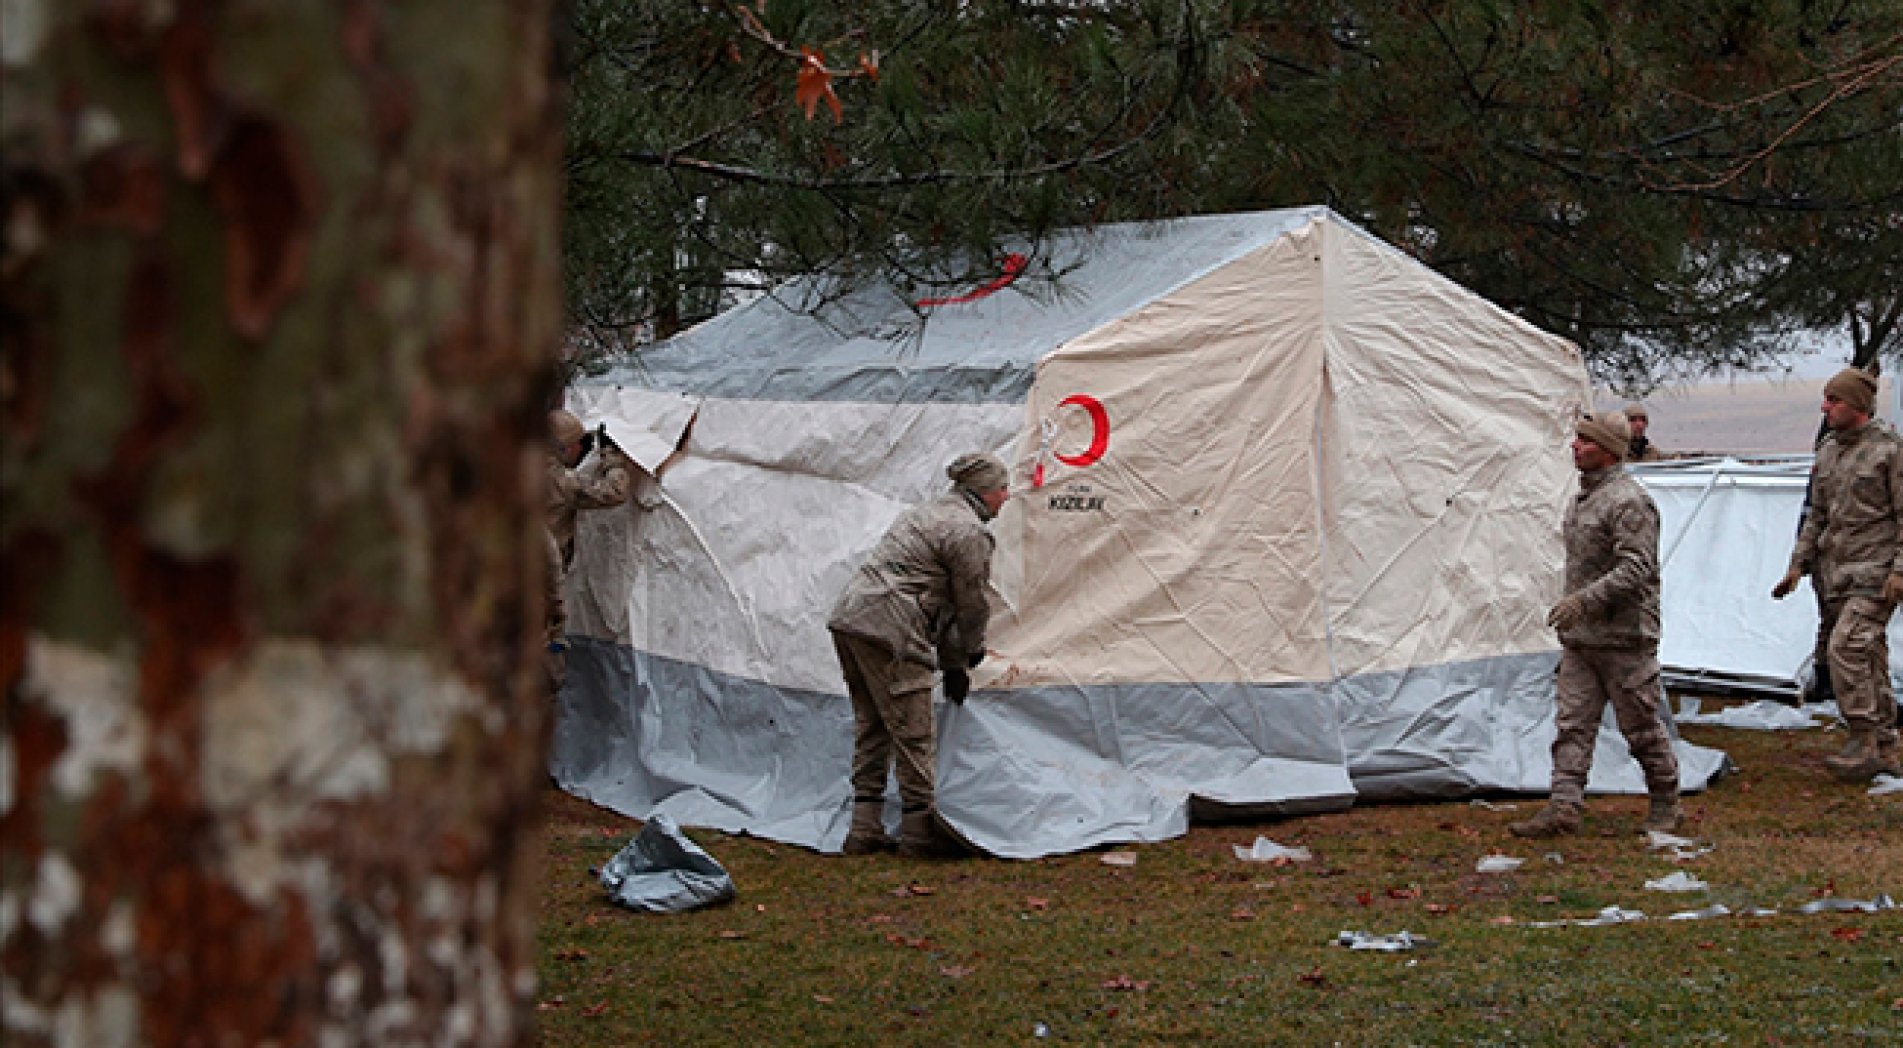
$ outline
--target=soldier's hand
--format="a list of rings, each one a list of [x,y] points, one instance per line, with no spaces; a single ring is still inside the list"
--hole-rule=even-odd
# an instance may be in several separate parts
[[[964,670],[954,667],[943,670],[943,690],[947,699],[956,704],[962,704],[970,691],[970,678]]]
[[[1884,600],[1889,603],[1903,602],[1903,573],[1892,573],[1886,577],[1883,589]]]
[[[987,653],[984,648],[967,654],[967,668],[975,668],[983,662],[986,657]]]
[[[1584,616],[1586,608],[1583,599],[1577,594],[1568,594],[1553,606],[1547,618],[1547,624],[1557,630],[1566,630],[1577,624]]]
[[[1800,572],[1791,570],[1786,573],[1772,589],[1771,594],[1774,599],[1782,599],[1793,592],[1802,576]]]

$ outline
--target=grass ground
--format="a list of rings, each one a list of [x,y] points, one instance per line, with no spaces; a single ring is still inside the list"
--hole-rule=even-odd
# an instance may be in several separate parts
[[[629,840],[639,824],[551,790],[547,798],[539,1019],[546,1045],[1164,1043],[1407,1045],[1903,1044],[1903,912],[1795,914],[1813,898],[1903,896],[1903,796],[1874,797],[1828,780],[1819,762],[1841,742],[1838,732],[1758,733],[1688,726],[1687,738],[1727,750],[1741,770],[1688,802],[1688,834],[1715,842],[1716,851],[1680,866],[1644,849],[1641,798],[1592,799],[1585,834],[1554,843],[1518,841],[1505,828],[1540,802],[1518,797],[1511,813],[1460,802],[1365,807],[1338,814],[1194,829],[1182,839],[1134,848],[1136,865],[1115,868],[1095,852],[1032,861],[847,859],[709,830],[689,833],[731,871],[741,894],[732,905],[672,917],[635,914],[612,906],[587,872]],[[1431,946],[1404,953],[1355,952],[1330,944],[1341,930],[1405,931],[1431,938]],[[1281,867],[1238,861],[1231,850],[1260,836],[1313,850],[1314,861]],[[1530,923],[1588,916],[1613,905],[1652,915],[1645,923],[1536,929]],[[1778,916],[1666,922],[1662,916],[1709,905],[1777,907]],[[1642,886],[1681,868],[1710,883],[1708,892],[1665,895]],[[1497,851],[1528,860],[1513,874],[1476,874],[1476,861]]]

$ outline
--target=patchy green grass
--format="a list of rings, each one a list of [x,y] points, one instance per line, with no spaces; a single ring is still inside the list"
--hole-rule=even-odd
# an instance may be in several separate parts
[[[1796,915],[1794,908],[1817,897],[1903,896],[1903,796],[1877,797],[1827,780],[1819,761],[1841,743],[1837,732],[1760,733],[1689,727],[1688,738],[1727,749],[1742,771],[1687,802],[1690,835],[1715,841],[1717,851],[1679,867],[1647,850],[1638,835],[1642,798],[1592,799],[1585,835],[1557,842],[1519,842],[1504,828],[1540,802],[1519,797],[1510,813],[1457,802],[1359,808],[1346,813],[1193,829],[1184,839],[1137,847],[1134,868],[1105,866],[1101,851],[1035,861],[847,859],[714,831],[689,832],[733,873],[741,897],[728,906],[679,916],[637,915],[612,906],[587,872],[629,840],[639,824],[553,791],[548,794],[539,990],[543,1042],[557,1046],[696,1043],[977,1044],[1047,1040],[1072,1043],[1401,1044],[1903,1044],[1903,913]],[[1352,952],[1330,943],[1342,929],[1430,936],[1432,946],[1407,953]],[[1260,835],[1314,850],[1314,862],[1279,867],[1239,862],[1231,851]],[[1588,917],[1607,905],[1645,911],[1653,920],[1611,927],[1529,928],[1529,922]],[[1659,917],[1716,903],[1780,908],[1780,916],[1669,922]],[[1668,894],[1643,889],[1644,882],[1682,868],[1711,883],[1708,893]],[[1513,874],[1478,875],[1476,860],[1498,851],[1528,860]]]

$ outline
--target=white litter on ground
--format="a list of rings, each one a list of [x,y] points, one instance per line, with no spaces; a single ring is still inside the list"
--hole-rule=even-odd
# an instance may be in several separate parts
[[[1730,915],[1731,911],[1722,904],[1714,904],[1698,910],[1683,911],[1669,915],[1666,920],[1676,921],[1708,919]]]
[[[1481,798],[1477,798],[1470,801],[1470,806],[1498,812],[1518,811],[1519,805],[1512,803],[1494,802]]]
[[[1361,931],[1342,930],[1334,941],[1335,945],[1343,946],[1353,950],[1389,952],[1402,952],[1431,946],[1433,941],[1425,937],[1415,936],[1405,929],[1393,935],[1374,935]]]
[[[1708,890],[1709,884],[1681,870],[1667,876],[1646,881],[1644,887],[1649,890],[1669,892],[1688,892]]]
[[[1903,778],[1883,773],[1876,776],[1873,780],[1873,784],[1867,793],[1872,796],[1879,796],[1891,794],[1903,793]]]
[[[1750,730],[1803,730],[1833,724],[1839,715],[1834,704],[1819,703],[1794,706],[1771,700],[1759,700],[1743,705],[1724,707],[1710,713],[1702,712],[1699,698],[1687,696],[1681,697],[1679,710],[1673,717],[1680,724],[1703,724]]]
[[[1878,896],[1872,900],[1859,900],[1836,898],[1826,898],[1814,900],[1799,907],[1798,912],[1804,914],[1813,914],[1821,912],[1846,912],[1873,913],[1896,908],[1896,904],[1887,894]]]
[[[1476,872],[1483,873],[1494,873],[1509,872],[1517,869],[1524,863],[1524,859],[1498,854],[1493,854],[1481,858],[1476,865]]]
[[[1828,898],[1811,901],[1798,908],[1795,913],[1808,915],[1828,912],[1875,913],[1898,908],[1895,902],[1889,895],[1880,895],[1871,900]],[[1592,918],[1534,922],[1528,922],[1525,927],[1542,928],[1599,926],[1643,921],[1647,919],[1643,912],[1608,906]],[[1753,907],[1733,911],[1721,904],[1713,904],[1701,909],[1677,912],[1668,916],[1665,920],[1678,921],[1713,919],[1731,916],[1750,918],[1778,917],[1779,911],[1771,908]]]
[[[1715,844],[1696,840],[1658,831],[1647,831],[1648,848],[1655,851],[1665,851],[1672,862],[1686,862],[1715,851]]]
[[[1102,864],[1115,867],[1134,867],[1137,863],[1137,854],[1132,851],[1111,851],[1103,854],[1100,860]]]
[[[1232,846],[1237,860],[1256,862],[1273,862],[1279,860],[1290,862],[1304,862],[1312,860],[1312,853],[1305,847],[1291,847],[1281,845],[1263,836],[1258,836],[1249,849],[1239,845]]]

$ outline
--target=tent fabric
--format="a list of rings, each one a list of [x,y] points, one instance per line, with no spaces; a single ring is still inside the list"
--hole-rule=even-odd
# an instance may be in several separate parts
[[[851,719],[823,618],[855,561],[905,507],[943,490],[943,464],[964,451],[991,451],[1012,465],[1014,496],[995,522],[992,656],[974,672],[971,700],[941,709],[940,812],[965,839],[995,855],[1025,857],[1181,834],[1189,819],[1339,809],[1355,799],[1547,788],[1556,643],[1542,620],[1560,579],[1559,521],[1576,485],[1565,442],[1588,388],[1576,350],[1508,315],[1321,208],[1107,229],[1048,249],[1066,273],[1055,294],[1016,288],[927,311],[923,328],[893,335],[915,313],[900,288],[874,288],[835,300],[817,318],[763,299],[646,353],[642,366],[571,390],[570,405],[587,421],[643,430],[669,454],[652,504],[581,515],[569,604],[573,644],[550,769],[565,788],[610,807],[835,849],[845,834]],[[1643,792],[1621,740],[1609,733],[1591,789]],[[1723,755],[1681,745],[1687,787],[1703,786]]]
[[[1731,458],[1670,461],[1628,467],[1659,505],[1661,520],[1662,626],[1661,661],[1674,682],[1713,689],[1795,695],[1813,652],[1818,618],[1808,577],[1782,602],[1769,597],[1771,588],[1785,572],[1798,530],[1812,458],[1805,454],[1744,462]],[[1903,629],[1894,618],[1890,624],[1892,680],[1903,684]]]

